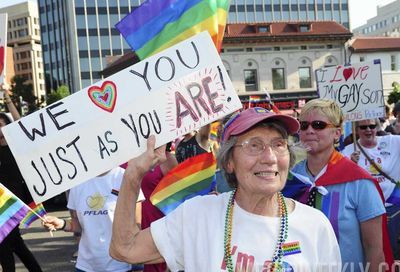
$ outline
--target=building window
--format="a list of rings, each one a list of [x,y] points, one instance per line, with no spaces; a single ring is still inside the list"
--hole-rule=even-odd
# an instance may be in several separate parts
[[[257,70],[255,69],[248,69],[244,71],[245,89],[247,92],[252,91],[256,91],[258,90],[257,75]]]
[[[365,61],[365,57],[361,56],[360,56],[359,60],[360,62],[364,62]]]
[[[267,26],[258,26],[258,32],[261,33],[266,33],[270,32],[270,28],[269,25]]]
[[[309,67],[299,67],[298,71],[299,75],[299,82],[300,88],[311,88],[311,68]]]
[[[391,55],[391,71],[396,71],[397,69],[396,57],[395,55]]]
[[[310,25],[300,25],[299,27],[299,31],[302,32],[309,32],[310,30]]]
[[[273,89],[276,90],[285,89],[285,79],[284,68],[273,68],[272,71],[272,77]]]

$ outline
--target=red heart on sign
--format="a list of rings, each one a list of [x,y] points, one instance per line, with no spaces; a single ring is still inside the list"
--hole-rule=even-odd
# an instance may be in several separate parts
[[[117,93],[116,85],[111,81],[104,81],[101,87],[95,86],[91,86],[88,90],[88,95],[91,100],[95,105],[103,110],[110,112],[113,112],[116,103]]]
[[[349,79],[353,72],[352,68],[347,68],[343,70],[343,75],[346,81]]]

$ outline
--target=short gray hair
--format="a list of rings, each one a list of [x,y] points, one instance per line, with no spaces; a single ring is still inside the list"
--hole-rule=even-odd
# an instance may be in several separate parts
[[[217,159],[218,167],[223,171],[225,178],[227,182],[231,188],[237,188],[238,182],[235,173],[228,173],[227,168],[228,168],[228,164],[233,154],[233,149],[236,144],[238,140],[238,136],[231,136],[220,148],[217,155]],[[263,127],[275,129],[279,133],[281,134],[283,138],[288,139],[288,134],[285,126],[275,119],[273,122],[269,121],[265,122],[261,122],[249,129],[248,131],[254,128],[259,127]],[[293,167],[296,161],[295,153],[290,145],[289,146],[290,162],[289,169]]]

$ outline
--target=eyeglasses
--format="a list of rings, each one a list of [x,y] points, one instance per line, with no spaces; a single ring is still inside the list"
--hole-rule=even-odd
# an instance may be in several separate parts
[[[269,146],[273,152],[277,155],[284,155],[288,153],[289,152],[288,145],[288,140],[286,139],[280,138],[272,140],[270,143],[264,143],[264,141],[259,138],[255,137],[257,138],[252,138],[243,142],[240,144],[235,145],[235,147],[242,147],[243,152],[248,155],[255,156],[259,155]]]
[[[304,130],[303,131],[307,130],[310,125],[315,130],[322,130],[326,128],[327,127],[337,127],[336,125],[322,121],[316,120],[311,122],[305,121],[301,121],[300,124],[300,130]]]
[[[371,124],[369,125],[359,125],[358,128],[360,128],[362,130],[366,130],[368,128],[371,130],[375,129],[377,126],[376,124]]]

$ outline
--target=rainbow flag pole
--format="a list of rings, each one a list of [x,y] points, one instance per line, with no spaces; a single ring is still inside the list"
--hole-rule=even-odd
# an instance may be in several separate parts
[[[46,211],[43,206],[42,203],[40,203],[36,205],[35,202],[31,202],[28,206],[30,209],[31,210],[27,212],[29,213],[24,217],[20,223],[20,225],[24,228],[28,228],[33,222],[39,218],[40,219],[46,215]]]
[[[29,212],[34,214],[43,221],[45,221],[45,219],[35,211],[9,190],[4,185],[0,183],[0,214],[2,218],[0,220],[0,241],[5,238],[10,231],[26,217]],[[50,235],[53,236],[51,232],[50,231]]]
[[[40,219],[43,221],[45,221],[45,219],[31,208],[30,206],[25,203],[14,194],[13,195],[13,196],[26,206],[26,207],[29,211],[35,215]]]
[[[186,200],[199,195],[205,195],[212,191],[216,183],[215,177],[216,165],[216,161],[214,155],[211,153],[205,153],[192,157],[179,164],[166,174],[154,190],[150,197],[150,202],[166,215]]]

